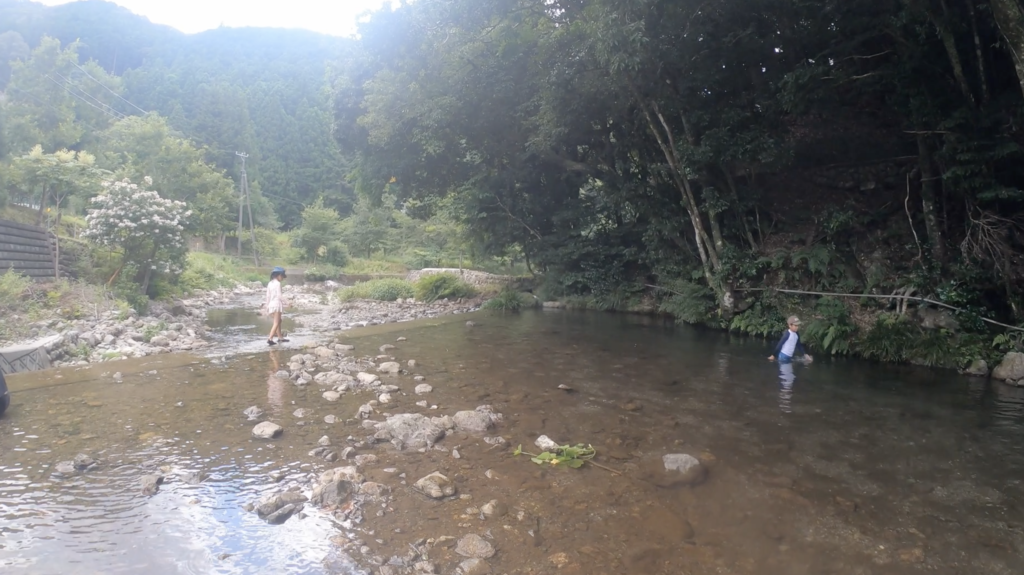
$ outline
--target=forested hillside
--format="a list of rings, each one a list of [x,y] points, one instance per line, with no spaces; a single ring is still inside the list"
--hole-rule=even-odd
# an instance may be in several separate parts
[[[352,41],[301,31],[258,29],[220,29],[190,36],[151,22],[111,3],[95,0],[48,7],[23,0],[0,0],[0,88],[4,93],[6,140],[2,152],[11,157],[23,154],[39,143],[47,154],[65,148],[76,150],[105,145],[106,130],[123,117],[159,113],[173,133],[203,149],[202,159],[237,183],[241,165],[235,151],[248,153],[248,176],[256,197],[257,221],[265,227],[296,227],[303,207],[323,195],[327,205],[348,213],[354,200],[350,189],[345,186],[345,166],[337,142],[330,136],[331,122],[327,74],[330,63],[344,59]],[[48,53],[32,53],[45,46]]]
[[[941,327],[985,333],[979,314],[1018,323],[1024,310],[1024,197],[1023,193],[1024,11],[1017,0],[868,0],[859,2],[768,0],[421,0],[375,17],[362,31],[361,54],[336,83],[335,133],[344,146],[357,149],[360,190],[392,189],[426,204],[444,198],[465,212],[478,242],[497,250],[520,250],[545,277],[546,296],[586,296],[603,307],[624,307],[645,297],[651,284],[671,289],[661,306],[684,319],[762,335],[782,328],[787,311],[814,304],[761,288],[865,294],[914,293],[961,309]],[[848,354],[858,329],[883,343],[879,358],[920,359],[907,343],[921,334],[901,316],[878,315],[891,302],[825,298],[814,313],[823,320],[808,336],[830,351]],[[940,351],[925,363],[947,362]]]

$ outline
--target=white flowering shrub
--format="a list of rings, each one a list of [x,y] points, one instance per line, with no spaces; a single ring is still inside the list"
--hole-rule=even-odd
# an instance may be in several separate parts
[[[91,199],[92,204],[86,219],[89,227],[82,235],[98,244],[122,250],[124,267],[132,267],[140,271],[136,279],[141,285],[143,291],[147,290],[154,273],[179,273],[183,270],[187,255],[187,248],[183,233],[187,219],[191,214],[184,202],[161,198],[158,192],[146,189],[125,179],[117,182],[104,182],[105,192]],[[145,177],[146,186],[153,184],[151,178]]]

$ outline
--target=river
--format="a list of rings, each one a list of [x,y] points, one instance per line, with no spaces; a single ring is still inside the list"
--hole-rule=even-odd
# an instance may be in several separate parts
[[[302,388],[272,377],[295,351],[249,348],[221,357],[166,355],[12,377],[13,406],[0,421],[0,570],[5,574],[408,573],[378,564],[435,538],[480,533],[498,550],[486,565],[493,573],[666,574],[1007,574],[1024,572],[1024,390],[930,370],[824,360],[786,372],[766,360],[768,344],[627,315],[541,311],[508,316],[477,314],[381,326],[339,334],[338,342],[355,345],[357,355],[375,356],[383,343],[398,346],[386,352],[402,363],[414,358],[432,393],[414,396],[411,373],[393,379],[401,389],[387,413],[449,414],[487,404],[505,416],[496,431],[510,443],[498,448],[468,434],[452,434],[435,450],[397,452],[390,444],[362,445],[367,433],[353,416],[370,395],[346,394],[337,403],[326,403],[317,384]],[[313,476],[336,465],[308,454],[325,434],[335,446],[354,445],[379,459],[361,469],[368,479],[391,487],[392,497],[358,524],[344,524],[311,506],[282,525],[268,525],[242,506],[266,493],[290,487],[307,491]],[[511,452],[518,443],[528,452],[539,433],[563,443],[594,444],[601,467],[574,469],[538,465]],[[694,487],[660,488],[646,479],[668,452],[696,455],[709,469],[707,480]],[[452,477],[461,496],[437,501],[413,492],[408,486],[434,470]],[[273,442],[253,440],[243,409],[258,405],[286,430]],[[440,573],[453,574],[463,558],[440,544],[427,554]],[[55,465],[79,454],[96,459],[95,467],[71,473],[58,472]],[[156,495],[140,493],[139,479],[149,473],[167,477]],[[509,513],[485,518],[478,507],[496,498]],[[215,329],[238,338],[231,319],[220,315]],[[426,398],[437,410],[414,405]]]

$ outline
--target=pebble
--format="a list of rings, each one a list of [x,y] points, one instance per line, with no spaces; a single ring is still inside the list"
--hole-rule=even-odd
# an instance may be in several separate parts
[[[321,437],[318,441],[318,445],[323,446],[330,446],[331,442],[328,436],[327,437],[326,435]]]
[[[471,558],[462,562],[459,567],[460,571],[463,575],[488,575],[493,572],[487,562],[477,558]]]
[[[324,422],[330,424],[334,424],[337,420],[336,416],[332,415],[328,415],[324,417]]]
[[[265,421],[258,424],[252,429],[252,436],[261,439],[270,439],[275,438],[281,435],[283,431],[282,427],[274,423]]]
[[[468,534],[460,539],[457,544],[455,550],[456,553],[465,557],[481,559],[486,559],[494,556],[496,552],[492,544],[480,536],[475,534]]]
[[[415,387],[415,394],[420,395],[430,393],[433,389],[431,385],[423,383],[425,384],[420,384]]]

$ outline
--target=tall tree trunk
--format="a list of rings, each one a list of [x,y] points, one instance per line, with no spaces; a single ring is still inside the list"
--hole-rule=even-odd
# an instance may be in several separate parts
[[[982,98],[982,103],[987,105],[990,100],[990,92],[987,75],[987,68],[984,55],[983,45],[979,33],[975,6],[974,5],[975,0],[965,0],[969,12],[978,69],[979,80],[981,88]]]
[[[724,252],[724,242],[719,219],[719,214],[715,213],[710,213],[708,216],[712,232],[712,236],[716,251],[720,254]]]
[[[1001,33],[1012,56],[1021,90],[1024,96],[1024,10],[1018,0],[991,0],[990,3],[994,19]]]
[[[931,252],[934,259],[939,262],[945,262],[945,248],[944,239],[939,222],[936,207],[936,186],[939,176],[934,169],[931,150],[925,134],[917,134],[917,141],[919,152],[919,162],[921,174],[921,186],[922,208]]]
[[[736,213],[746,237],[753,251],[757,251],[759,247],[754,238],[745,216],[740,206],[740,200],[734,177],[729,169],[725,168],[723,170],[725,175],[726,181],[731,194]]]
[[[36,225],[41,226],[43,225],[45,209],[47,204],[47,199],[49,195],[49,190],[48,186],[44,183],[43,191],[40,199],[40,203],[37,215]]]

